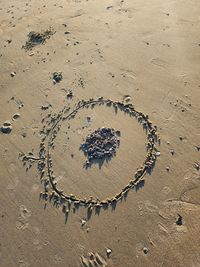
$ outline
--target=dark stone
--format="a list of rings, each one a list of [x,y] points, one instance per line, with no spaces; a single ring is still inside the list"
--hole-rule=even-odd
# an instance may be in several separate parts
[[[183,220],[182,216],[178,214],[178,216],[176,220],[176,224],[179,226],[181,226],[183,224]]]

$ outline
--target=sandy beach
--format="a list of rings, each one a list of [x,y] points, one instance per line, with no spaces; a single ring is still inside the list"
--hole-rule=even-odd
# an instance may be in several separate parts
[[[75,0],[9,1],[1,0],[0,11],[0,179],[0,267],[144,267],[200,267],[200,74],[200,2],[196,0],[152,0],[146,1],[132,0]],[[91,149],[85,149],[89,143]]]

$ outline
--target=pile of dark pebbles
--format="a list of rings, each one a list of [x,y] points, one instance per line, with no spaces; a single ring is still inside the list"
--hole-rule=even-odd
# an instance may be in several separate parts
[[[85,143],[81,144],[80,148],[84,153],[86,155],[87,159],[85,163],[85,167],[89,167],[94,160],[102,160],[108,158],[110,158],[116,155],[116,150],[119,146],[120,142],[119,138],[120,134],[120,131],[116,131],[112,128],[108,128],[102,127],[103,128],[99,128],[92,133],[87,136]]]

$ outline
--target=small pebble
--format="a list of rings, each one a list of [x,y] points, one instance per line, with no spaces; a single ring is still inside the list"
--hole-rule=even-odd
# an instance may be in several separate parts
[[[67,92],[67,96],[66,94],[67,98],[71,98],[69,99],[73,98],[73,92],[69,89]]]
[[[2,133],[7,134],[9,134],[12,130],[12,126],[10,122],[11,121],[5,121],[3,124],[3,125],[0,129]]]
[[[82,219],[81,220],[81,226],[84,226],[86,224],[86,220]]]
[[[10,73],[11,77],[14,77],[16,74],[16,72],[12,72]]]
[[[62,72],[54,72],[53,75],[53,82],[54,84],[58,83],[63,79],[62,74]]]
[[[125,100],[127,102],[131,101],[131,97],[126,97]]]
[[[176,220],[176,224],[179,226],[181,226],[183,224],[183,220],[182,216],[178,214],[178,216]]]
[[[195,146],[198,152],[199,150],[200,152],[200,145],[196,146]]]
[[[86,118],[89,123],[91,121],[91,117],[89,116],[86,117]]]
[[[111,257],[110,256],[112,252],[113,251],[109,248],[106,249],[107,257]]]
[[[13,115],[13,119],[16,120],[19,118],[20,118],[20,114],[18,113],[16,113]]]
[[[149,248],[145,247],[143,249],[144,254],[147,254],[148,253],[148,249]]]
[[[195,169],[198,170],[200,169],[200,164],[196,162],[194,165]]]

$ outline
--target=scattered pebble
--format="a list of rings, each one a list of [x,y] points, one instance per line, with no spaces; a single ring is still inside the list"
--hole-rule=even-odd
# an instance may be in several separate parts
[[[160,156],[161,155],[160,151],[157,151],[156,154],[156,156]]]
[[[125,100],[127,102],[131,101],[131,97],[126,97]]]
[[[167,165],[166,169],[169,173],[169,169],[170,169]]]
[[[66,95],[68,99],[69,99],[73,98],[73,94],[72,90],[68,89],[70,90],[68,90]]]
[[[200,169],[200,164],[197,162],[195,162],[194,165],[195,169],[198,170]]]
[[[58,83],[63,79],[62,74],[62,72],[54,72],[53,75],[53,82],[54,84]]]
[[[91,122],[91,117],[89,116],[86,117],[87,122]]]
[[[178,216],[176,220],[176,224],[179,226],[181,226],[183,224],[183,220],[182,216],[178,214]]]
[[[12,126],[10,122],[11,121],[5,121],[3,124],[2,128],[1,126],[1,132],[5,134],[9,134],[12,130]]]
[[[20,114],[19,113],[15,113],[13,116],[13,120],[18,120],[16,119],[20,118]]]
[[[45,104],[41,106],[42,111],[43,110],[46,110],[50,108],[51,106],[49,103],[47,104]]]
[[[86,224],[86,220],[82,219],[81,220],[81,226],[84,226]]]
[[[198,152],[199,150],[200,152],[200,145],[196,145],[198,146],[195,146]]]
[[[130,95],[124,95],[123,99],[126,103],[127,102],[131,101],[131,99]]]
[[[112,252],[112,250],[110,248],[106,248],[106,251],[107,257],[111,257],[110,256]]]
[[[11,77],[14,77],[16,74],[16,72],[12,72],[10,73]]]
[[[148,253],[148,249],[149,248],[145,247],[143,249],[144,254],[147,254]]]
[[[112,6],[107,6],[106,9],[108,10],[114,7]]]

